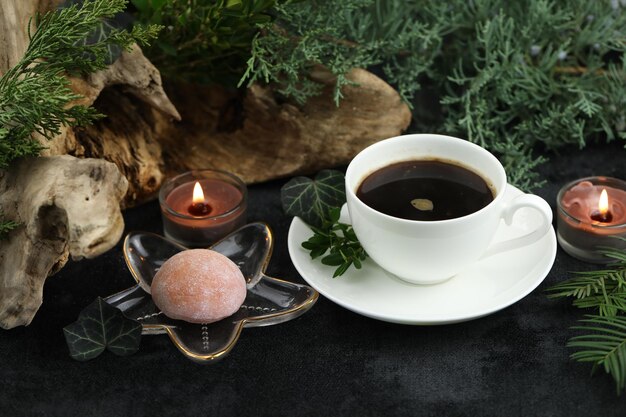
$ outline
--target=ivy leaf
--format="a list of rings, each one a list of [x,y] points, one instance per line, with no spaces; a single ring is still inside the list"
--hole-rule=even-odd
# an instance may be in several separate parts
[[[133,354],[138,350],[141,336],[141,324],[124,316],[121,311],[105,302],[102,298],[98,297],[80,313],[77,321],[67,326],[63,329],[66,341],[70,351],[70,356],[79,361],[86,361],[97,357],[106,349],[119,356],[125,356]]]
[[[346,200],[344,176],[340,171],[332,170],[322,170],[316,176],[314,180],[306,177],[296,177],[292,179],[281,188],[281,199],[283,208],[286,214],[300,217],[308,224],[315,227],[322,227],[325,220],[328,220],[329,211],[333,208],[340,207],[344,204]]]

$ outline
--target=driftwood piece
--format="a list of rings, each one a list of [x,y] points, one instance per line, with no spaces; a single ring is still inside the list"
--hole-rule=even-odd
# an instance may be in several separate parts
[[[67,155],[76,143],[73,130],[65,128],[52,141],[36,136],[48,149],[42,154],[59,156],[31,159],[14,163],[9,170],[0,171],[0,208],[5,218],[20,222],[23,226],[10,234],[9,240],[0,242],[0,327],[9,328],[30,323],[42,300],[42,287],[47,276],[59,270],[66,262],[70,255],[76,259],[96,256],[108,250],[117,243],[123,230],[123,221],[120,210],[120,201],[126,194],[128,183],[115,165],[100,159],[81,160]],[[73,86],[85,96],[81,104],[90,105],[106,87],[114,86],[126,94],[139,98],[145,107],[154,108],[166,118],[179,119],[178,113],[163,90],[159,72],[143,55],[137,46],[125,53],[111,66],[82,80],[72,80]],[[2,0],[0,4],[0,75],[18,62],[28,46],[28,21],[37,12],[44,12],[57,6],[60,0]]]
[[[41,155],[60,155],[67,154],[79,157],[90,157],[106,159],[115,163],[123,174],[135,185],[137,178],[155,178],[141,183],[151,194],[156,192],[163,179],[160,173],[162,164],[160,148],[151,144],[156,141],[149,133],[151,128],[150,121],[142,120],[141,115],[154,112],[154,116],[168,122],[172,120],[180,120],[180,115],[165,93],[159,72],[146,58],[136,44],[131,51],[126,51],[111,65],[106,69],[90,75],[84,79],[75,78],[71,80],[73,90],[84,97],[79,103],[88,106],[92,105],[103,91],[115,91],[119,94],[120,102],[111,104],[116,110],[116,114],[112,115],[103,110],[108,120],[119,117],[121,123],[140,123],[135,126],[125,126],[133,130],[140,128],[146,130],[146,135],[141,137],[105,136],[96,132],[97,141],[83,144],[76,138],[76,130],[64,128],[62,133],[51,141],[39,137],[40,142],[47,148]],[[135,102],[135,108],[117,107],[130,100]],[[137,187],[133,185],[126,199],[130,199]],[[97,131],[99,123],[109,123],[105,121],[97,123],[93,128]],[[124,114],[128,111],[138,112],[138,114]],[[115,154],[117,158],[107,156]]]
[[[0,1],[0,74],[17,64],[25,52],[29,42],[28,35],[28,24],[29,20],[36,12],[40,10],[40,5],[38,1],[7,0],[9,1]]]
[[[110,249],[120,239],[124,226],[119,204],[127,189],[127,182],[114,164],[102,160],[90,159],[79,159],[66,155],[23,160],[13,165],[9,170],[0,172],[0,205],[4,210],[6,216],[20,222],[23,226],[12,232],[7,240],[0,245],[0,327],[7,328],[29,324],[42,302],[42,290],[46,277],[62,268],[70,255],[75,259],[94,257]]]
[[[342,103],[337,108],[331,98],[333,80],[327,72],[319,71],[313,76],[326,85],[322,94],[301,106],[282,100],[271,87],[253,86],[243,94],[215,87],[175,84],[168,85],[166,89],[183,119],[179,122],[116,89],[105,89],[94,105],[109,118],[75,132],[75,143],[68,145],[67,152],[80,157],[104,158],[115,163],[129,179],[130,187],[125,204],[133,205],[154,197],[165,177],[191,169],[214,168],[233,172],[249,184],[287,176],[312,173],[323,168],[347,164],[360,150],[379,140],[400,134],[409,124],[411,113],[396,91],[381,79],[363,69],[354,69],[348,77],[359,85],[345,87]]]

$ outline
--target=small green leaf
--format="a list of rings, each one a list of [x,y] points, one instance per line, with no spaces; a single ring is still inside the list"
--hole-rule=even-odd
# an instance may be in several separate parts
[[[302,247],[308,250],[322,250],[326,251],[328,249],[329,245],[328,243],[324,244],[320,244],[312,243],[307,241],[302,243]]]
[[[310,225],[311,230],[317,235],[323,236],[328,238],[329,235],[330,237],[330,231],[322,228],[320,228]]]
[[[335,278],[344,274],[348,269],[351,265],[351,262],[346,262],[337,268],[333,275],[333,278]]]
[[[327,247],[329,242],[329,238],[325,235],[315,235],[310,238],[306,241],[312,244],[318,246],[323,246]]]
[[[329,210],[329,220],[334,223],[338,222],[340,217],[341,209],[340,207],[334,207]]]
[[[310,255],[312,259],[315,259],[323,255],[327,252],[327,248],[316,248],[318,249],[311,250]]]
[[[138,350],[141,337],[141,324],[124,316],[121,311],[105,302],[102,298],[98,297],[95,301],[85,308],[80,314],[77,321],[67,326],[63,330],[71,357],[79,361],[86,361],[97,357],[106,349],[117,355],[126,356],[134,353]]]
[[[320,245],[314,244],[308,241],[304,241],[306,242],[302,242],[301,246],[306,249],[309,250],[314,250],[320,248]]]
[[[332,266],[339,266],[343,264],[345,260],[343,256],[339,253],[333,253],[329,255],[328,255],[321,259],[322,264]]]
[[[283,208],[286,214],[300,217],[307,223],[313,226],[322,227],[324,223],[329,217],[329,211],[334,208],[340,208],[346,200],[345,193],[344,176],[341,172],[333,170],[323,170],[318,173],[314,180],[304,177],[295,177],[283,186],[281,190],[281,199]]]

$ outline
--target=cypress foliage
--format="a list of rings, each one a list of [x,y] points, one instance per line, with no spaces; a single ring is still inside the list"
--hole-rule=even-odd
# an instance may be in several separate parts
[[[340,104],[342,87],[349,83],[344,74],[354,67],[374,67],[395,87],[414,110],[413,130],[443,133],[464,137],[496,153],[505,166],[513,184],[527,190],[542,182],[533,169],[546,158],[531,151],[550,150],[570,144],[582,147],[590,140],[626,138],[626,117],[623,110],[626,106],[626,2],[603,0],[537,0],[519,1],[497,0],[411,0],[400,2],[380,0],[311,0],[304,2],[275,5],[276,21],[263,26],[253,42],[247,69],[242,80],[249,83],[257,81],[277,83],[281,93],[301,103],[319,92],[319,86],[305,76],[314,65],[325,65],[336,75],[335,101]]]

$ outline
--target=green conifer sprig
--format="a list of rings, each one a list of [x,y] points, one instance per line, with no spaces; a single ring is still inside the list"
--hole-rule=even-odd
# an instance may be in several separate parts
[[[20,224],[16,222],[12,221],[0,221],[0,240],[1,240],[5,239],[9,232],[15,229],[20,226]]]
[[[233,88],[244,71],[252,40],[262,24],[269,23],[272,19],[270,12],[277,0],[130,0],[136,10],[135,15],[139,21],[146,23],[156,23],[165,27],[158,40],[149,47],[144,49],[145,53],[165,77],[205,84],[221,84]]]
[[[554,298],[570,297],[574,298],[573,304],[579,308],[594,309],[594,314],[585,316],[578,325],[573,327],[579,334],[569,339],[568,346],[577,350],[570,357],[578,362],[592,362],[594,370],[600,368],[612,376],[616,384],[618,393],[626,389],[626,251],[606,248],[602,252],[613,261],[608,268],[598,270],[576,273],[574,277],[558,284],[548,289],[549,297]]]

